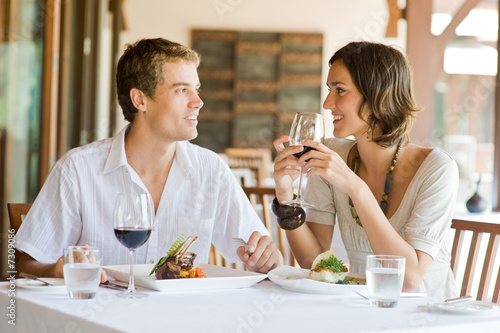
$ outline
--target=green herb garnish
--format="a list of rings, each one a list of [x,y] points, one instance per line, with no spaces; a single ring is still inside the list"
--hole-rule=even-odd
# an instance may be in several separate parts
[[[343,264],[342,260],[338,260],[335,256],[331,255],[328,259],[324,259],[320,261],[320,262],[315,268],[315,269],[322,268],[329,269],[335,272],[335,273],[339,273],[345,271],[347,271],[347,267]]]
[[[183,233],[183,234],[179,236],[175,242],[172,245],[167,253],[167,255],[161,258],[151,271],[149,275],[152,275],[158,267],[164,264],[168,258],[178,251],[178,250],[184,243],[188,235],[187,233]]]
[[[345,280],[340,280],[335,283],[337,284],[350,284],[350,281],[343,279]]]

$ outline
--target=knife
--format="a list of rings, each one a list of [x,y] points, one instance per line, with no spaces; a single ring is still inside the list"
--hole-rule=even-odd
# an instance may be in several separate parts
[[[124,290],[128,289],[128,287],[120,285],[116,283],[112,282],[108,280],[107,281],[99,284],[100,287],[102,287],[117,290]]]
[[[52,284],[37,277],[37,276],[22,272],[21,271],[20,276],[31,280],[38,281],[42,283],[46,286],[53,286],[53,284]]]

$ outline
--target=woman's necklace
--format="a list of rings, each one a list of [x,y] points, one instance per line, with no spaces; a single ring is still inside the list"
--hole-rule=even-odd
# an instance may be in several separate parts
[[[388,171],[385,178],[384,191],[381,202],[379,203],[380,207],[385,215],[387,207],[389,195],[392,189],[393,179],[393,173],[402,144],[399,143],[396,150],[395,154],[388,168]],[[359,152],[356,145],[356,150],[354,154],[353,158],[351,162],[351,169],[357,176],[358,172],[360,159]],[[350,197],[349,198],[349,203],[352,216],[356,222],[359,226],[363,227],[355,208]]]

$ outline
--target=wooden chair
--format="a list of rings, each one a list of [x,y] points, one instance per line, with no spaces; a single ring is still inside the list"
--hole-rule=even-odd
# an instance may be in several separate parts
[[[271,187],[242,187],[255,210],[259,213],[263,222],[270,233],[273,240],[278,246],[278,248],[284,257],[284,264],[286,265],[299,267],[298,263],[295,258],[288,244],[285,231],[277,226],[274,215],[271,208],[272,202],[275,196],[275,190]]]
[[[270,170],[272,161],[271,150],[264,148],[232,148],[226,148],[224,152],[226,162],[231,169],[249,169],[252,173],[255,184],[250,184],[242,183],[241,186],[262,186],[264,179],[270,177]]]
[[[456,229],[454,238],[451,256],[451,267],[456,279],[459,268],[459,264],[462,252],[465,248],[464,239],[467,232],[472,232],[472,236],[468,253],[463,280],[461,285],[460,296],[467,296],[471,294],[476,271],[481,270],[481,273],[476,300],[488,300],[488,294],[490,290],[490,282],[493,274],[497,274],[496,281],[491,301],[500,304],[500,299],[499,295],[500,287],[500,269],[494,273],[495,260],[499,251],[500,235],[500,224],[478,222],[458,219],[453,219],[451,228]],[[483,237],[489,235],[489,239],[481,268],[477,269],[479,253]]]
[[[11,228],[15,230],[16,233],[22,223],[24,216],[26,216],[32,204],[30,203],[7,203],[8,212],[9,216],[10,224]]]
[[[284,264],[287,265],[299,267],[298,263],[295,259],[287,241],[285,231],[279,228],[275,222],[274,215],[271,210],[271,205],[275,195],[274,187],[247,187],[243,186],[243,188],[252,205],[260,217],[265,226],[268,230],[273,240],[278,246],[278,248],[284,257]],[[239,266],[235,267],[234,264],[228,263],[212,245],[209,263],[222,266],[242,269],[243,267]]]

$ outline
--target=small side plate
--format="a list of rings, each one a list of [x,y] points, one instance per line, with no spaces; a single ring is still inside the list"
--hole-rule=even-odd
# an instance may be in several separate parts
[[[42,278],[46,281],[52,284],[52,286],[48,286],[39,281],[28,279],[21,278],[23,279],[16,279],[16,287],[23,289],[35,291],[51,291],[66,290],[65,282],[63,278]]]

